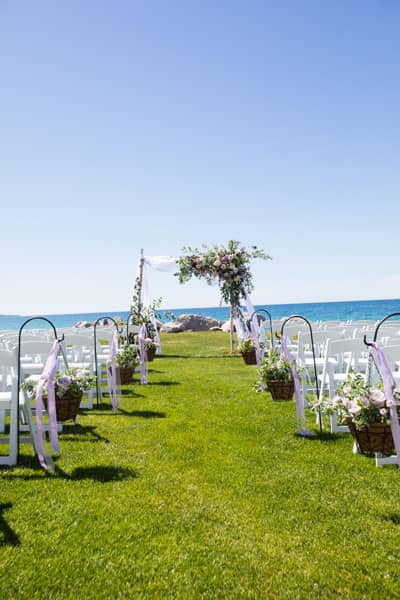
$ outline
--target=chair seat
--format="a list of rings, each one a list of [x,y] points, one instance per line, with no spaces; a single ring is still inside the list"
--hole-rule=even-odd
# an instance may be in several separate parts
[[[42,373],[44,368],[44,364],[42,363],[22,363],[21,366],[21,372],[25,374],[32,374],[37,373],[41,374]]]
[[[0,392],[0,408],[8,408],[10,404],[12,396],[11,392],[6,391],[4,392]]]

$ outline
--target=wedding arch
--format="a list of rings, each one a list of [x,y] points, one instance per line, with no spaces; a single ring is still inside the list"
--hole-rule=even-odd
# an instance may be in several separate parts
[[[172,273],[176,276],[181,284],[188,282],[193,277],[204,280],[209,285],[218,285],[221,297],[221,304],[226,302],[230,307],[230,335],[231,351],[234,347],[233,328],[235,324],[239,337],[243,337],[242,333],[244,328],[241,318],[241,304],[245,303],[250,313],[255,312],[249,295],[254,288],[253,279],[251,271],[251,260],[258,258],[265,260],[272,258],[254,244],[248,248],[242,245],[236,240],[230,240],[226,246],[218,245],[208,246],[203,244],[202,249],[189,247],[183,247],[183,255],[179,257],[165,256],[144,256],[142,249],[140,258],[138,272],[135,283],[131,313],[138,324],[145,322],[154,321],[155,308],[159,305],[159,301],[150,299],[149,291],[147,267],[160,271]]]

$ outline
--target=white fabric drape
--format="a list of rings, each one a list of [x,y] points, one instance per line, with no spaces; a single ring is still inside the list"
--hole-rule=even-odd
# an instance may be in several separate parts
[[[176,261],[176,257],[168,256],[144,256],[143,259],[142,280],[141,295],[140,301],[143,306],[149,306],[151,302],[149,284],[148,267],[158,271],[174,273],[178,271],[178,265]],[[137,277],[140,275],[140,259],[139,261]]]
[[[144,307],[148,307],[151,303],[152,298],[150,294],[148,270],[149,267],[157,271],[173,273],[178,272],[178,265],[176,261],[176,257],[168,256],[143,256],[143,263],[141,279],[141,285],[140,302]],[[161,354],[161,344],[155,319],[152,320],[155,332],[155,341],[158,345],[157,350],[157,354]],[[137,275],[138,278],[140,276],[141,260],[139,260]]]

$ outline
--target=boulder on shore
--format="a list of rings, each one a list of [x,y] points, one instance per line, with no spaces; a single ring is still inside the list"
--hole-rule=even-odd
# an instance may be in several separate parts
[[[165,323],[161,326],[160,331],[160,332],[167,333],[178,333],[184,331],[184,329],[182,325],[177,323],[174,321],[166,323]]]
[[[192,314],[183,314],[173,321],[169,323],[164,324],[161,329],[162,332],[176,332],[171,330],[174,328],[178,328],[178,331],[185,331],[189,330],[194,331],[205,331],[209,330],[213,327],[220,327],[220,322],[214,319],[200,315]]]

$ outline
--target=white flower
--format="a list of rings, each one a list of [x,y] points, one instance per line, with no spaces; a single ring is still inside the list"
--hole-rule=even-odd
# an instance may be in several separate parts
[[[213,264],[214,264],[215,267],[217,267],[221,266],[221,262],[218,258],[217,260],[215,260]]]

